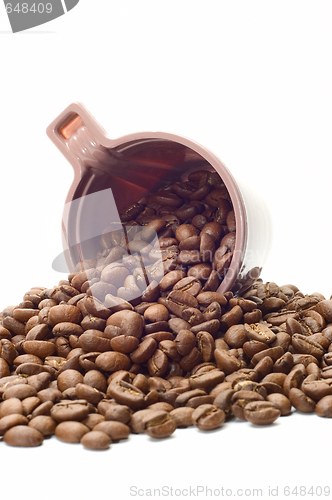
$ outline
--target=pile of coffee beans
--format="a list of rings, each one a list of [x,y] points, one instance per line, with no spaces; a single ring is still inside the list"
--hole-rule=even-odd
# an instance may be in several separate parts
[[[21,303],[5,308],[0,316],[0,439],[12,446],[37,446],[52,435],[65,442],[78,443],[89,449],[108,449],[111,443],[128,438],[131,433],[145,433],[155,439],[168,437],[178,428],[194,426],[203,431],[216,429],[229,419],[246,420],[256,425],[272,424],[280,416],[290,415],[294,410],[306,413],[314,412],[321,417],[332,417],[332,301],[317,293],[305,295],[292,285],[279,286],[272,282],[264,283],[259,279],[240,294],[221,293],[217,290],[231,261],[236,237],[234,214],[227,192],[218,177],[209,172],[194,172],[186,182],[173,184],[136,203],[122,213],[123,228],[108,228],[101,238],[102,249],[94,259],[81,261],[75,271],[53,288],[34,287],[25,294]]]

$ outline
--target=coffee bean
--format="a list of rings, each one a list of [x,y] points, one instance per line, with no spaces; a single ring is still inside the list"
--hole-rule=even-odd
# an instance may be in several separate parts
[[[11,428],[20,425],[27,425],[29,421],[28,421],[27,417],[21,414],[12,413],[2,417],[0,421],[0,436],[2,436]]]
[[[159,411],[151,410],[150,412],[143,416],[142,420],[144,428],[144,432],[150,436],[150,437],[159,439],[169,437],[176,429],[176,422],[168,412],[160,410]]]
[[[249,340],[256,340],[270,344],[276,340],[276,336],[271,329],[266,326],[266,325],[259,323],[255,323],[253,324],[245,324],[244,326],[247,336]]]
[[[130,432],[130,428],[125,424],[121,422],[117,421],[105,421],[99,423],[93,427],[93,431],[101,431],[106,433],[110,438],[112,442],[116,442],[123,439],[128,439]]]
[[[91,329],[92,330],[87,330],[79,337],[78,342],[79,347],[83,349],[88,352],[94,351],[99,352],[105,352],[111,350],[111,346],[109,338],[104,338],[99,330],[95,330]]]
[[[189,378],[190,387],[193,389],[199,389],[210,390],[218,384],[224,381],[225,376],[223,372],[219,370],[214,369],[205,373],[200,373],[193,375]]]
[[[125,405],[134,410],[142,409],[146,405],[145,400],[145,396],[143,392],[128,382],[122,380],[117,381],[112,381],[109,386],[107,390],[107,394],[113,398],[120,404]]]
[[[95,430],[88,432],[82,436],[80,441],[83,446],[88,449],[95,450],[104,450],[109,449],[111,443],[111,439],[108,434],[102,431],[98,430]]]
[[[168,366],[168,362],[166,354],[161,350],[157,348],[151,358],[148,361],[147,365],[149,372],[150,376],[162,376],[166,373]]]
[[[31,341],[26,341],[22,344],[24,350],[27,354],[31,354],[43,359],[55,353],[56,347],[54,343],[46,341],[40,340],[29,340]]]
[[[112,351],[108,351],[110,352],[105,352],[97,356],[95,361],[97,367],[104,371],[109,372],[114,372],[120,370],[128,370],[130,367],[130,359],[127,355],[120,352]]]
[[[281,414],[280,410],[275,407],[272,402],[266,401],[255,401],[247,404],[244,409],[244,415],[247,420],[252,423],[256,425],[269,425],[273,423]]]
[[[10,446],[27,447],[31,447],[40,446],[42,443],[44,438],[42,433],[36,429],[33,428],[26,425],[22,425],[18,424],[20,425],[16,425],[5,432],[3,439],[6,444]]]
[[[163,321],[167,321],[169,318],[169,313],[166,307],[161,304],[157,304],[149,307],[145,310],[144,315],[143,314],[145,320],[151,322]]]
[[[56,425],[57,425],[55,421],[49,416],[43,415],[39,415],[41,416],[36,416],[29,421],[28,426],[33,428],[39,431],[44,437],[48,437],[53,435],[55,431]]]
[[[291,403],[296,409],[297,410],[304,413],[310,413],[314,411],[315,409],[316,403],[310,398],[301,390],[297,388],[292,388],[289,392],[289,396],[288,396]]]
[[[213,404],[224,411],[226,415],[230,413],[233,402],[232,397],[233,399],[233,395],[237,392],[235,390],[230,388],[225,388],[228,386],[220,387],[223,385],[221,384],[214,389],[218,389],[218,393],[216,394],[211,391],[210,395],[216,396],[214,398]]]
[[[267,396],[267,401],[271,402],[277,409],[279,409],[281,416],[285,416],[290,414],[291,412],[291,403],[289,399],[284,395],[279,393],[272,393]]]
[[[12,414],[23,414],[23,404],[21,400],[19,398],[15,397],[10,397],[9,399],[5,400],[0,403],[0,419],[1,419],[6,416]]]
[[[332,321],[332,301],[331,299],[329,300],[323,300],[318,303],[315,307],[315,311],[322,315],[322,316],[327,322],[331,323]]]
[[[68,369],[59,374],[59,375],[57,379],[57,383],[58,389],[62,392],[68,388],[77,386],[75,385],[83,382],[83,376],[79,371],[70,369]]]
[[[188,407],[180,407],[173,409],[170,413],[171,417],[175,420],[176,426],[178,428],[185,428],[193,425],[192,417],[193,411],[194,413],[194,408]]]
[[[198,332],[196,337],[197,339],[197,347],[200,352],[204,363],[212,360],[213,359],[213,355],[215,348],[215,344],[213,336],[208,332],[206,331],[200,331],[202,332]]]
[[[120,334],[129,335],[141,338],[143,331],[143,318],[137,313],[133,311],[129,310],[124,310],[113,313],[108,319],[107,322],[107,326],[111,325],[116,326],[120,329]]]
[[[317,402],[327,396],[332,395],[332,387],[324,380],[311,381],[303,380],[301,388],[306,395],[310,398]]]
[[[243,389],[235,387],[236,391],[232,397],[232,401],[231,410],[234,416],[241,420],[245,420],[247,419],[245,415],[245,409],[249,403],[260,401],[264,401],[264,397],[257,392],[253,391],[249,385],[248,389],[247,391],[245,385]]]
[[[332,418],[332,395],[327,395],[320,399],[316,405],[315,410],[317,415],[321,417],[323,417]]]
[[[18,384],[20,385],[15,385],[7,388],[4,392],[2,396],[3,400],[8,400],[11,398],[17,398],[20,400],[22,400],[28,397],[35,396],[37,395],[37,392],[35,388],[27,384]]]
[[[226,418],[225,412],[216,406],[212,404],[202,404],[196,408],[192,414],[192,420],[193,424],[197,426],[201,430],[207,431],[215,429],[221,426],[224,422]]]
[[[89,411],[89,407],[86,402],[84,402],[81,400],[72,401],[68,401],[64,400],[57,403],[51,408],[50,413],[51,417],[58,423],[68,421],[80,421],[87,417]]]
[[[182,224],[176,229],[175,234],[176,239],[180,242],[183,240],[193,236],[197,236],[197,230],[193,225],[189,224]]]
[[[84,435],[89,432],[89,428],[80,422],[72,421],[63,421],[56,426],[54,433],[56,437],[62,441],[69,443],[79,443]]]
[[[79,324],[82,319],[82,315],[80,310],[76,306],[72,305],[62,304],[64,305],[57,305],[49,308],[47,316],[48,321],[47,322],[49,325],[54,326],[58,323],[64,322],[68,322],[75,323]]]
[[[323,356],[324,350],[322,346],[313,340],[309,337],[299,334],[294,334],[292,337],[292,344],[295,350],[295,352],[303,354],[309,354],[319,359]]]
[[[214,354],[215,359],[217,364],[217,367],[226,374],[228,374],[232,373],[236,371],[241,367],[241,363],[240,362],[236,357],[229,354],[228,352],[221,349],[215,349]]]
[[[77,383],[75,387],[75,390],[77,398],[80,399],[85,400],[93,405],[97,406],[99,402],[103,399],[103,395],[100,391],[95,388],[83,383]]]
[[[110,405],[109,406],[105,413],[105,421],[113,420],[116,421],[126,424],[130,421],[132,412],[129,407],[128,407],[124,405],[116,404],[115,403]]]
[[[27,398],[26,398],[22,401],[23,409],[23,414],[27,416],[29,416],[35,409],[35,408],[39,406],[41,402],[39,398],[36,396],[32,396]]]

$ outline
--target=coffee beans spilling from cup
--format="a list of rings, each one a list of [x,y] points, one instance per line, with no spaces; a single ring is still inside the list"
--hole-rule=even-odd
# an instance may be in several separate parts
[[[128,438],[131,433],[145,433],[155,439],[168,437],[178,428],[193,426],[205,431],[219,428],[227,420],[236,419],[246,420],[256,425],[267,425],[295,410],[306,413],[314,412],[321,417],[332,417],[332,301],[317,293],[305,296],[293,285],[280,286],[258,280],[239,295],[228,292],[221,294],[217,290],[231,262],[236,238],[234,212],[226,189],[218,176],[210,172],[194,172],[186,182],[179,182],[161,190],[122,211],[122,228],[107,228],[101,238],[101,249],[96,258],[80,262],[74,272],[52,289],[37,287],[25,293],[22,303],[4,309],[0,317],[0,438],[10,446],[37,446],[52,435],[65,442],[78,443],[89,449],[108,449],[111,443]]]

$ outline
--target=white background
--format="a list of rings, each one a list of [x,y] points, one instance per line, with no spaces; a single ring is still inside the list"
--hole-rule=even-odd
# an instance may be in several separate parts
[[[46,126],[71,102],[82,101],[112,138],[138,131],[158,130],[186,136],[212,150],[228,167],[235,176],[246,182],[264,197],[271,212],[274,241],[261,278],[280,284],[293,283],[305,293],[322,292],[328,299],[332,293],[331,228],[332,38],[332,5],[330,1],[185,0],[147,1],[80,0],[79,5],[61,18],[26,32],[12,34],[4,7],[0,4],[0,108],[1,166],[0,309],[20,302],[25,292],[35,285],[51,287],[66,276],[52,270],[51,263],[61,251],[61,221],[63,205],[73,177],[71,167],[45,135]],[[180,489],[202,485],[213,488],[263,488],[267,499],[269,489],[279,484],[279,498],[286,498],[281,489],[288,485],[332,485],[328,465],[330,457],[328,438],[332,422],[313,416],[292,416],[262,430],[245,423],[234,422],[209,435],[193,430],[177,431],[172,439],[156,443],[142,436],[132,436],[128,442],[114,445],[109,452],[91,453],[78,446],[59,444],[54,438],[37,449],[14,449],[0,443],[1,494],[11,482],[27,498],[91,498],[103,494],[103,498],[131,498],[129,487],[150,488],[166,486]]]

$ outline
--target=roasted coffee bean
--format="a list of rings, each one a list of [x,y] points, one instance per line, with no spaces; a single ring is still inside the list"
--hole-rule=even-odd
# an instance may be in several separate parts
[[[215,429],[221,426],[224,422],[226,418],[225,412],[216,406],[212,404],[203,404],[195,409],[192,415],[193,424],[197,426],[201,430],[207,431]]]
[[[226,351],[221,349],[215,349],[214,354],[215,359],[216,361],[217,367],[227,375],[236,371],[241,367],[241,364],[239,360],[234,356],[230,354]]]
[[[319,400],[316,405],[315,410],[317,415],[321,417],[323,417],[332,418],[332,395],[328,395]]]
[[[247,404],[244,410],[244,415],[247,420],[252,423],[256,425],[269,425],[273,423],[281,414],[280,410],[274,406],[272,402],[266,401],[255,401]]]
[[[161,304],[155,304],[157,305],[152,305],[146,309],[143,316],[146,321],[150,322],[167,321],[169,318],[169,313],[167,308]]]
[[[221,316],[220,321],[220,326],[223,331],[225,331],[230,327],[236,324],[241,323],[243,316],[243,311],[240,306],[236,305],[238,306],[233,307],[232,309]]]
[[[305,369],[303,365],[296,365],[289,373],[285,378],[283,385],[283,388],[286,396],[288,396],[291,389],[294,388],[300,388],[303,381],[305,377]]]
[[[318,303],[315,307],[315,311],[317,311],[328,323],[332,323],[332,301],[331,299],[329,300],[323,300]]]
[[[205,373],[199,373],[192,375],[189,379],[190,387],[193,389],[199,389],[210,390],[218,384],[224,381],[225,375],[222,371],[215,369],[212,370]]]
[[[173,418],[168,412],[160,410],[159,411],[153,410],[142,417],[144,428],[145,433],[154,438],[165,438],[170,436],[176,429],[176,422]]]
[[[227,329],[227,330],[223,338],[228,345],[233,348],[238,348],[243,346],[243,345],[247,340],[247,332],[245,328],[245,325],[234,325]]]
[[[162,350],[158,349],[156,349],[154,353],[150,358],[147,363],[148,370],[150,375],[153,376],[158,376],[162,377],[166,373],[168,366],[168,361],[167,356]]]
[[[270,344],[276,340],[276,336],[272,331],[272,330],[265,325],[260,323],[256,323],[252,324],[245,324],[244,326],[247,336],[249,340],[257,340],[261,342],[265,342],[266,344]]]
[[[130,421],[132,412],[128,406],[118,404],[114,403],[115,404],[110,404],[104,415],[106,421],[112,420],[117,421],[126,424]]]
[[[162,291],[166,290],[170,290],[174,285],[186,276],[186,275],[185,271],[179,270],[174,270],[169,272],[161,279],[161,280],[159,284],[160,288]]]
[[[241,389],[237,390],[232,397],[232,401],[231,410],[234,416],[242,420],[246,420],[246,417],[244,411],[246,407],[249,403],[259,401],[263,401],[264,397],[258,393],[248,388],[250,390]]]
[[[28,384],[20,384],[18,385],[14,385],[10,387],[7,388],[3,393],[2,397],[4,401],[9,399],[12,398],[16,398],[22,401],[24,399],[28,397],[34,396],[38,395],[36,389]]]
[[[91,430],[99,423],[102,422],[106,421],[105,420],[104,416],[98,413],[91,413],[81,422],[85,425]]]
[[[78,383],[82,383],[83,381],[83,376],[79,371],[71,369],[67,369],[58,375],[57,382],[58,389],[62,392],[71,387],[75,387]]]
[[[141,338],[143,331],[143,324],[144,326],[143,318],[137,313],[133,311],[129,310],[125,310],[116,312],[109,317],[107,321],[107,326],[111,325],[120,328],[120,334],[129,335]]]
[[[69,443],[79,443],[84,435],[89,432],[89,428],[81,422],[73,421],[63,421],[57,425],[54,433],[56,437],[62,441]]]
[[[312,381],[303,380],[301,387],[301,389],[305,394],[316,402],[322,399],[327,396],[332,395],[332,389],[331,385],[327,383],[323,378],[322,380]]]
[[[322,346],[313,340],[311,340],[310,336],[306,336],[299,334],[294,334],[292,337],[292,345],[296,353],[305,354],[309,354],[319,359],[323,356],[324,350]]]
[[[197,263],[194,265],[192,265],[188,271],[188,276],[191,276],[196,278],[197,279],[205,281],[209,279],[211,272],[212,274],[212,268],[211,264],[207,263]]]
[[[87,403],[83,400],[69,401],[63,400],[56,404],[51,408],[50,415],[57,423],[61,422],[70,421],[80,421],[84,420],[87,416],[89,412],[89,407]]]
[[[289,396],[288,396],[291,403],[296,409],[297,410],[304,413],[310,413],[315,411],[315,409],[316,403],[310,398],[301,390],[297,388],[292,388],[289,392]]]
[[[212,360],[213,359],[213,355],[215,348],[215,344],[213,336],[208,332],[206,331],[201,331],[196,334],[197,343],[197,347],[201,354],[203,362],[207,362]]]
[[[130,428],[125,424],[121,422],[115,421],[105,421],[99,423],[93,427],[93,431],[100,431],[106,433],[110,438],[112,442],[116,442],[122,439],[128,439],[130,432]]]
[[[141,390],[137,388],[133,385],[123,380],[116,381],[112,381],[108,387],[107,394],[120,404],[126,405],[133,410],[138,410],[144,408],[146,404],[145,399],[145,394]]]
[[[181,224],[183,225],[179,225],[175,232],[175,236],[178,241],[181,242],[181,241],[193,236],[197,236],[197,230],[193,225],[189,224]]]
[[[143,420],[143,416],[144,417],[148,415],[154,414],[154,410],[147,409],[143,409],[135,412],[131,417],[131,419],[129,425],[132,432],[136,434],[144,433],[145,425]]]
[[[202,286],[199,280],[193,277],[188,276],[184,278],[179,281],[173,286],[173,290],[178,290],[185,291],[192,295],[196,297],[200,292],[202,287]]]
[[[80,442],[85,448],[93,450],[104,450],[109,449],[111,443],[111,439],[109,435],[102,431],[98,430],[94,430],[84,434],[81,438]]]
[[[180,407],[172,410],[170,412],[171,417],[175,420],[176,426],[178,428],[185,428],[193,425],[192,417],[193,411],[194,413],[194,408],[188,407]]]
[[[233,402],[232,400],[233,396],[236,392],[235,390],[230,388],[224,388],[226,389],[223,388],[228,386],[226,386],[222,387],[222,383],[214,389],[218,389],[218,393],[216,394],[212,390],[209,394],[214,396],[214,399],[213,404],[224,411],[226,415],[230,413]]]
[[[64,305],[57,305],[49,308],[47,316],[47,323],[52,326],[54,326],[58,323],[64,322],[68,322],[75,323],[79,324],[82,319],[82,315],[80,310],[76,306],[72,305],[62,304]]]
[[[271,393],[273,394],[268,394],[266,399],[273,404],[276,408],[280,410],[281,416],[283,416],[290,415],[291,411],[291,403],[289,399],[284,395],[279,393]]]
[[[26,341],[22,343],[24,351],[28,354],[31,354],[43,359],[54,354],[56,347],[54,343],[52,342],[40,340],[29,340],[31,341]]]
[[[4,316],[2,319],[2,326],[6,328],[12,335],[12,336],[17,335],[24,335],[25,333],[25,327],[24,323],[21,322],[9,315],[8,316]]]
[[[55,431],[55,429],[57,425],[55,421],[49,416],[43,415],[39,415],[41,416],[36,416],[29,421],[28,426],[33,428],[39,431],[44,437],[48,437],[53,435]]]
[[[75,387],[75,392],[78,399],[80,399],[85,400],[93,405],[97,406],[99,402],[103,399],[103,395],[100,391],[95,388],[83,383],[77,383]]]
[[[41,402],[39,398],[36,396],[32,396],[27,398],[26,398],[22,401],[23,407],[23,414],[27,416],[29,416],[35,409],[35,408],[39,406]]]
[[[284,349],[280,346],[275,346],[277,347],[272,347],[262,350],[254,355],[251,360],[251,366],[255,366],[263,357],[267,356],[271,357],[272,360],[275,361],[281,357],[284,353]]]
[[[177,350],[175,342],[172,340],[163,340],[159,342],[159,348],[166,354],[169,359],[179,362],[181,360],[181,356]]]
[[[114,338],[110,340],[110,345],[113,350],[116,351],[126,354],[132,353],[138,347],[139,343],[139,339],[136,337],[124,335],[120,335],[120,336]]]
[[[35,408],[31,415],[31,418],[34,418],[35,416],[44,415],[50,415],[50,411],[53,406],[53,402],[51,401],[44,401],[46,402],[42,403]]]
[[[16,426],[23,425],[21,426],[27,425],[29,421],[27,417],[21,414],[12,413],[1,418],[0,423],[0,436],[2,436],[10,429]]]
[[[18,366],[25,363],[36,363],[42,365],[43,363],[42,359],[37,356],[30,354],[23,354],[25,355],[20,355],[16,357],[13,361],[14,366]]]
[[[87,352],[95,351],[98,352],[105,352],[111,350],[111,346],[109,338],[104,338],[99,330],[87,330],[78,338],[78,346],[85,350]]]
[[[5,400],[0,403],[0,419],[8,415],[13,414],[22,414],[24,413],[23,408],[23,404],[21,400],[19,398],[15,397],[10,397],[9,399]]]
[[[39,446],[42,444],[44,437],[42,433],[36,429],[33,428],[26,425],[22,425],[18,424],[20,425],[16,425],[5,432],[3,439],[7,445],[11,446],[26,447],[32,447]]]
[[[128,370],[130,367],[130,359],[127,355],[120,352],[113,351],[109,351],[98,355],[95,360],[96,367],[104,371],[109,372],[115,372],[119,370]]]

